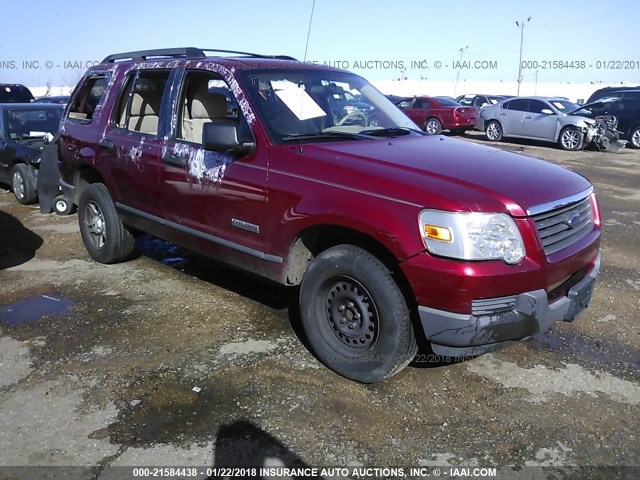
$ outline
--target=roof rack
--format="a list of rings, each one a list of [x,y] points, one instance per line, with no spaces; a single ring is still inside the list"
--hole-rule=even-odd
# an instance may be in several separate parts
[[[285,60],[297,61],[294,57],[279,55],[272,56],[240,51],[215,49],[203,49],[192,47],[186,47],[184,48],[172,48],[126,52],[107,56],[101,63],[114,63],[118,61],[141,61],[150,59],[171,58],[185,58],[189,59],[202,58],[206,57],[206,52],[211,52],[233,54],[257,58],[265,58]]]

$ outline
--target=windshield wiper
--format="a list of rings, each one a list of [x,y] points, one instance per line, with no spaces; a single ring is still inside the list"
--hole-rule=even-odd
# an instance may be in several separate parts
[[[408,135],[412,132],[418,133],[424,135],[425,133],[419,130],[407,127],[392,127],[388,128],[383,128],[375,129],[363,130],[359,133],[369,136],[388,137],[394,137]]]
[[[310,139],[333,139],[337,138],[354,139],[370,139],[370,136],[357,133],[353,132],[333,131],[328,131],[324,132],[320,132],[306,133],[290,135],[283,137],[282,141],[288,141]]]

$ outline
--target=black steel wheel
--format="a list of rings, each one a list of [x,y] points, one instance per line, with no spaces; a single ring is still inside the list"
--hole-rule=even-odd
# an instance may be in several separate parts
[[[348,378],[364,383],[374,383],[393,375],[406,366],[414,357],[417,349],[415,336],[408,306],[400,289],[387,267],[375,257],[361,248],[351,245],[338,245],[323,252],[312,261],[305,273],[300,290],[300,309],[303,325],[309,344],[319,360],[336,372]]]

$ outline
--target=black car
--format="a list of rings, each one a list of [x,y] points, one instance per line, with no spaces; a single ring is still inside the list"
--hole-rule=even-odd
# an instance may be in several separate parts
[[[23,85],[19,84],[8,84],[0,83],[0,103],[28,103],[32,101],[34,97],[30,90]]]
[[[64,109],[63,105],[49,104],[15,103],[0,104],[0,182],[10,184],[18,202],[22,204],[34,203],[37,199],[37,175],[43,146],[49,133],[52,137],[57,133]]]
[[[67,94],[62,96],[52,96],[40,97],[32,101],[32,103],[38,103],[55,104],[66,105],[68,102],[70,97]]]
[[[629,142],[628,146],[635,148],[640,148],[640,88],[631,88],[625,87],[613,88],[609,87],[594,92],[589,99],[589,103],[592,101],[604,101],[604,104],[598,108],[591,108],[592,116],[611,115],[615,116],[618,122],[617,130],[622,133],[621,138],[625,139]],[[605,101],[608,99],[616,99],[611,101]]]

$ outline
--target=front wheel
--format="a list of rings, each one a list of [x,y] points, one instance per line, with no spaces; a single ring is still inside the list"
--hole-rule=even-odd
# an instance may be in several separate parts
[[[403,295],[388,269],[376,258],[360,248],[350,245],[339,245],[323,252],[312,261],[305,274],[300,288],[300,310],[304,329],[310,346],[321,362],[339,374],[361,383],[375,383],[393,375],[406,366],[416,354],[417,346],[409,309]]]
[[[442,126],[439,120],[435,118],[430,118],[425,122],[424,129],[425,132],[432,135],[440,134],[442,131]]]
[[[83,241],[91,257],[98,262],[107,264],[120,262],[125,260],[133,253],[135,239],[122,223],[107,187],[101,183],[94,183],[86,187],[81,193],[78,206],[79,227]]]
[[[629,135],[628,137],[630,146],[633,148],[640,149],[640,126],[636,126],[631,130]]]
[[[18,163],[13,168],[11,172],[12,188],[16,200],[21,204],[26,205],[35,203],[37,199],[37,193],[31,182],[30,182],[29,167],[22,163]]]
[[[572,151],[578,150],[582,147],[584,140],[584,134],[577,128],[573,126],[568,126],[563,129],[560,134],[559,140],[559,144],[562,149]]]

